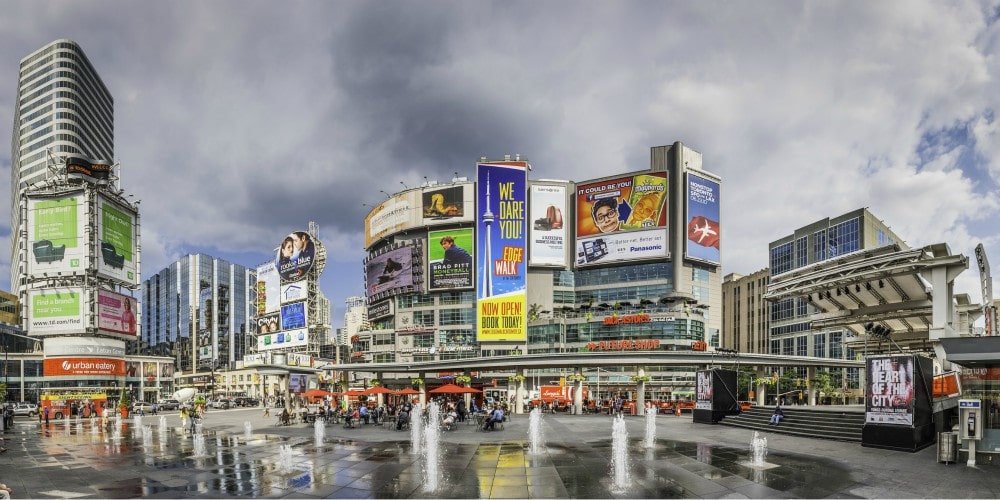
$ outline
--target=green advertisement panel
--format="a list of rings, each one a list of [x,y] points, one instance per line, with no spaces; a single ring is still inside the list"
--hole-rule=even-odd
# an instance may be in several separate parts
[[[136,265],[136,218],[134,212],[115,204],[101,197],[98,201],[99,223],[99,242],[98,273],[105,277],[118,280],[125,284],[133,286],[137,284]]]
[[[28,332],[33,335],[38,334],[57,334],[82,332],[84,328],[84,295],[81,289],[71,288],[69,289],[43,290],[30,290],[28,318],[29,324]]]
[[[32,278],[37,278],[46,273],[53,274],[71,274],[84,272],[85,252],[84,223],[87,213],[82,194],[55,198],[29,198],[27,220],[28,237],[27,258],[29,267],[28,272]]]

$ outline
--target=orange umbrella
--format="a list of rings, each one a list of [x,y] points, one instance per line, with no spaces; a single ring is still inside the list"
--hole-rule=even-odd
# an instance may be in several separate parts
[[[312,389],[304,392],[301,396],[308,398],[317,398],[329,396],[334,396],[335,394],[331,392],[319,389]]]
[[[462,394],[468,391],[465,387],[459,386],[455,384],[447,384],[429,391],[429,393],[434,394]]]
[[[421,393],[420,392],[414,389],[408,387],[398,391],[395,391],[395,394],[404,395],[418,395]]]
[[[374,386],[363,391],[363,394],[367,395],[380,394],[394,394],[396,392],[381,386]]]

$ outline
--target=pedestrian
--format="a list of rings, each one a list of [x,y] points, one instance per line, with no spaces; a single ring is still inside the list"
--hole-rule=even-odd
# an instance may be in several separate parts
[[[10,496],[13,492],[13,489],[7,486],[6,484],[0,483],[0,499],[4,500],[8,500],[12,497]]]
[[[47,406],[45,406],[43,412],[44,412],[44,416],[45,424],[48,425],[49,423],[50,408]]]

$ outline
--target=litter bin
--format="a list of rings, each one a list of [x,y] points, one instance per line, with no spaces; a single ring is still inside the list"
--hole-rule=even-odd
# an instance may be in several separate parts
[[[939,463],[955,463],[957,460],[957,445],[954,432],[940,432],[938,435],[937,452],[938,450],[938,459]]]

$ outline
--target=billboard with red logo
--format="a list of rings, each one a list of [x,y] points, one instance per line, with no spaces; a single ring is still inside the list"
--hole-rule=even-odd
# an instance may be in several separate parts
[[[717,264],[721,263],[720,250],[720,201],[719,197],[720,183],[689,172],[687,178],[687,220],[686,257],[711,262]]]

